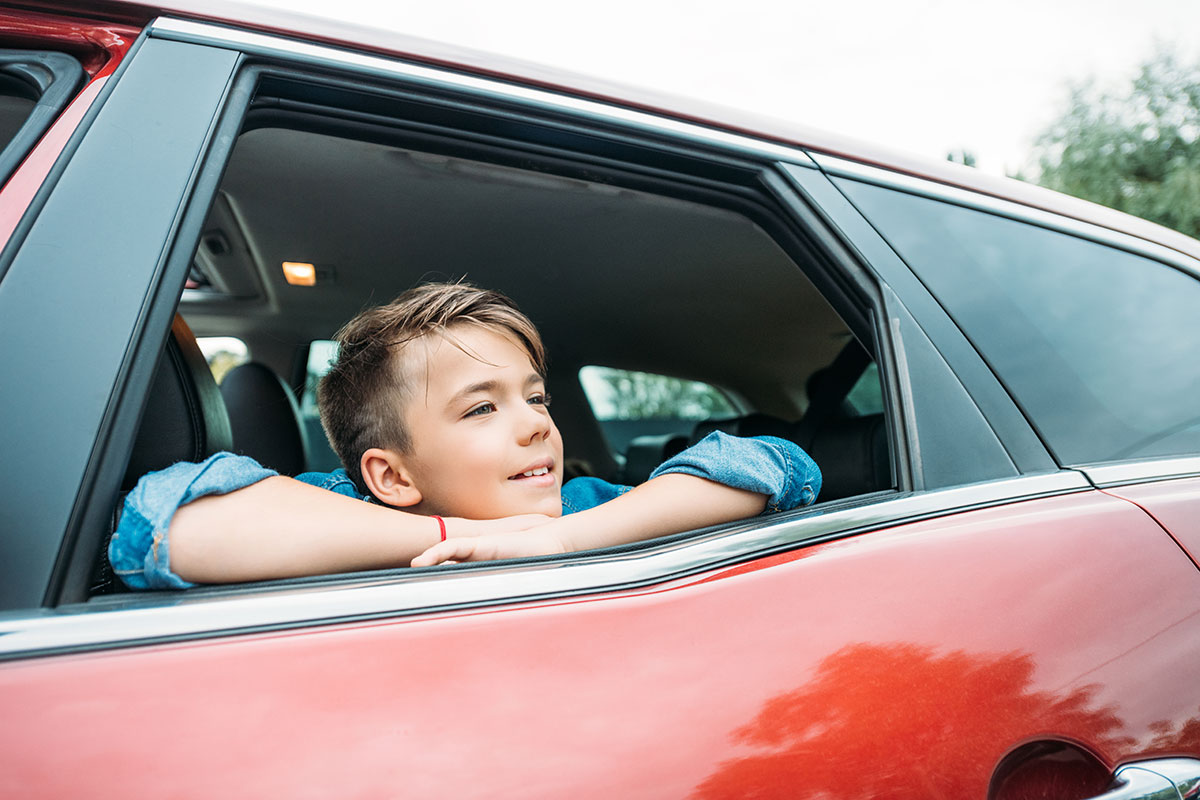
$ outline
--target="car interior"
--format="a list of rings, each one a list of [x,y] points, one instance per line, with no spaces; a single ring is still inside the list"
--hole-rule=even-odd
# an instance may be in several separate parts
[[[144,472],[225,449],[244,453],[285,474],[338,466],[312,411],[310,354],[359,311],[427,280],[464,280],[508,294],[539,328],[547,345],[554,418],[563,434],[569,477],[587,474],[630,485],[643,481],[657,464],[716,429],[740,435],[767,434],[789,438],[808,450],[824,473],[821,503],[894,488],[891,450],[870,331],[853,331],[809,277],[804,249],[767,232],[773,218],[723,188],[635,174],[613,167],[465,141],[426,137],[311,113],[286,115],[273,108],[250,112],[231,153],[199,238],[186,288],[149,397],[123,486],[127,492]],[[637,426],[620,446],[605,428],[631,422],[599,414],[579,375],[588,366],[635,372],[720,393],[726,410],[712,415],[685,414],[662,425]],[[223,374],[219,391],[195,341],[230,336],[244,343],[248,362]],[[101,562],[92,585],[93,595],[119,590]]]

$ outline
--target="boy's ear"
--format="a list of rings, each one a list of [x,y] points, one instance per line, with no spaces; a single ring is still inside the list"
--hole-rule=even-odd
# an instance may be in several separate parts
[[[394,451],[380,448],[370,448],[363,453],[360,462],[360,467],[364,482],[368,490],[379,500],[394,507],[410,507],[421,502],[422,496],[404,465],[403,460],[399,454]]]

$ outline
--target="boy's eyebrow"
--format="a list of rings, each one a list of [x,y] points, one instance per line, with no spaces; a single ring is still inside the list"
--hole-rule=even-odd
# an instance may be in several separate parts
[[[453,395],[450,400],[450,404],[453,405],[473,394],[493,392],[501,388],[501,381],[490,379],[469,385]],[[545,380],[536,373],[530,373],[523,382],[523,388],[527,389],[532,385],[541,383]]]

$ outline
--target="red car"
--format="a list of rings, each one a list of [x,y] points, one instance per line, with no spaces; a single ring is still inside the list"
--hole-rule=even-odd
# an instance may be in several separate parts
[[[839,139],[399,37],[232,5],[29,2],[0,9],[0,376],[3,528],[0,637],[1,793],[7,796],[579,797],[1058,798],[1197,797],[1200,771],[1200,242],[1112,211],[949,164],[923,164]],[[463,276],[514,297],[549,341],[555,413],[574,472],[635,484],[663,459],[711,429],[789,436],[820,463],[826,483],[816,506],[619,548],[553,557],[162,592],[123,592],[103,556],[121,496],[143,472],[234,447],[285,473],[336,466],[313,418],[311,386],[328,361],[328,338],[353,313],[425,279]],[[219,350],[215,337],[236,338],[258,379],[215,381],[197,346]]]

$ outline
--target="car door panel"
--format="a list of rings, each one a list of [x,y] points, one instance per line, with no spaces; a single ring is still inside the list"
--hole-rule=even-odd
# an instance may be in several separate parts
[[[24,723],[3,737],[10,764],[0,788],[41,786],[48,795],[119,793],[134,783],[145,793],[306,795],[313,786],[337,786],[347,796],[675,796],[980,797],[1005,752],[1036,738],[1081,742],[1108,765],[1199,748],[1200,690],[1192,679],[1200,645],[1200,576],[1159,526],[1131,504],[1092,490],[971,511],[827,542],[661,586],[577,599],[14,662],[0,668],[0,712]],[[68,753],[88,770],[46,772],[44,752]],[[87,685],[87,701],[59,702],[64,687]]]

